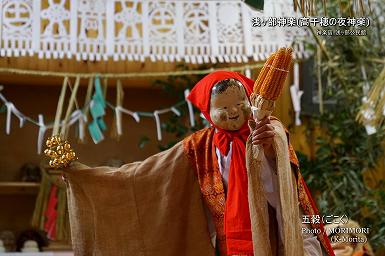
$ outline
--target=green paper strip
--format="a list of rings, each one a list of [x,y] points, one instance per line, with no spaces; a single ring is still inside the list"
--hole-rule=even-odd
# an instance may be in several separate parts
[[[92,138],[95,144],[97,144],[104,139],[104,137],[102,133],[96,120],[93,120],[88,126],[88,128],[90,135]]]
[[[97,99],[101,103],[104,108],[106,107],[105,99],[104,98],[104,94],[101,85],[100,79],[101,78],[97,77],[95,79],[95,93],[93,98],[94,100]]]
[[[102,118],[105,114],[105,110],[101,103],[97,100],[93,100],[90,110],[93,119]]]
[[[102,118],[98,118],[97,121],[97,123],[99,127],[102,131],[106,131],[107,129],[107,127],[103,119]]]

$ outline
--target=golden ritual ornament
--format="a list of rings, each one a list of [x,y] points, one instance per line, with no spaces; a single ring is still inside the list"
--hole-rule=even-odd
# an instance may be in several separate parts
[[[50,167],[58,169],[60,168],[64,168],[69,166],[71,162],[77,160],[76,154],[75,153],[71,147],[71,145],[66,141],[61,139],[61,138],[58,134],[47,139],[46,144],[47,148],[44,152],[46,156],[50,157],[51,160],[49,162]]]

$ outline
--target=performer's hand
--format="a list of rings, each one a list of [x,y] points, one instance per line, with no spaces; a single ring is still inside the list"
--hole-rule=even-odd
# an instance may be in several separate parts
[[[275,158],[275,153],[272,145],[273,141],[274,133],[274,128],[270,121],[269,117],[266,117],[261,120],[257,122],[256,123],[256,127],[254,131],[252,133],[252,144],[255,145],[261,145],[264,147],[265,155],[272,158]]]

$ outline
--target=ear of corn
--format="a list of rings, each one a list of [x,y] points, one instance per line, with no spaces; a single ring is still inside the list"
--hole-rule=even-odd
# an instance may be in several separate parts
[[[272,65],[264,82],[261,89],[260,94],[263,97],[270,100],[274,97],[275,87],[278,86],[277,83],[279,80],[279,76],[281,72],[280,70],[285,60],[285,55],[286,49],[284,48],[280,48],[277,53]]]
[[[275,53],[274,53],[269,56],[271,57],[269,57],[261,70],[257,79],[255,82],[254,89],[254,94],[259,94],[260,92],[261,86],[264,79],[269,71],[275,57]]]
[[[270,100],[275,100],[279,97],[283,90],[283,87],[285,83],[286,77],[287,79],[288,72],[280,72],[279,75],[277,75],[279,79],[278,80],[275,87],[274,94],[273,93],[274,97]],[[285,55],[285,60],[283,64],[280,69],[289,71],[291,62],[292,60],[292,49],[287,47]]]
[[[275,53],[274,53],[269,57],[261,71],[254,85],[254,93],[260,95],[264,98],[270,100],[275,100],[278,98],[282,91],[285,80],[287,76],[288,70],[291,63],[292,57],[292,48],[281,48]]]

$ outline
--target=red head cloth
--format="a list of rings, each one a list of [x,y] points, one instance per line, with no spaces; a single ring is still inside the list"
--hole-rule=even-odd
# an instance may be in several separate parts
[[[253,90],[254,81],[241,74],[236,72],[226,71],[216,71],[207,75],[196,84],[187,97],[187,99],[199,109],[210,123],[213,124],[210,117],[210,100],[212,87],[218,82],[222,80],[229,79],[235,79],[241,82],[244,87],[249,98]]]
[[[248,202],[248,190],[247,173],[245,161],[245,146],[246,140],[250,132],[246,122],[240,130],[236,131],[227,131],[220,129],[214,125],[210,117],[210,100],[212,87],[219,81],[232,78],[241,82],[249,98],[252,91],[254,82],[246,77],[236,72],[222,71],[217,71],[206,76],[196,84],[187,98],[198,108],[199,108],[206,118],[217,130],[214,136],[213,141],[214,146],[219,149],[222,155],[228,155],[230,144],[232,142],[232,152],[230,164],[229,176],[227,193],[224,219],[224,223],[226,239],[227,255],[253,255],[253,251],[250,216]]]

